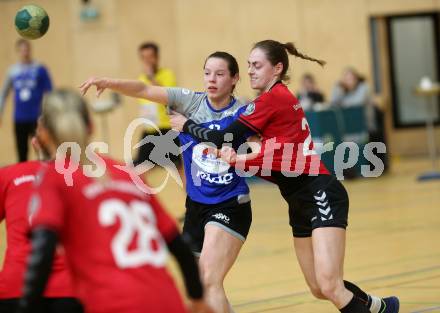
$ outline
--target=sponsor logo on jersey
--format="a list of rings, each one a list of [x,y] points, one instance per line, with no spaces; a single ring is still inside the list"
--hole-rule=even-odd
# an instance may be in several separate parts
[[[223,114],[222,113],[222,118],[224,118],[232,116],[237,112],[235,111],[225,111],[227,112],[222,112]]]
[[[224,221],[225,223],[229,223],[230,219],[229,217],[222,213],[217,213],[211,216],[215,218],[215,219]]]
[[[217,157],[216,152],[217,150],[211,146],[202,143],[195,146],[194,145],[192,158],[196,165],[205,172],[213,174],[218,174],[227,172],[230,167],[230,165],[226,162]]]
[[[299,103],[295,105],[293,105],[293,107],[295,111],[301,108],[301,104]]]
[[[244,111],[243,115],[247,116],[252,114],[255,110],[255,105],[252,101],[252,103],[249,103],[246,108],[245,113]]]
[[[144,197],[143,192],[135,185],[131,181],[119,180],[115,180],[111,179],[104,182],[94,182],[85,186],[82,190],[84,196],[89,199],[93,199],[106,192],[113,191],[124,193],[132,195],[139,197]]]
[[[35,176],[33,175],[25,175],[14,179],[14,185],[17,186],[18,186],[24,183],[29,182],[33,182],[35,180]]]
[[[228,173],[224,175],[215,176],[211,176],[211,174],[199,170],[197,173],[197,177],[198,177],[201,179],[208,181],[209,183],[213,183],[223,185],[227,185],[231,183],[233,179],[234,178],[233,173]]]

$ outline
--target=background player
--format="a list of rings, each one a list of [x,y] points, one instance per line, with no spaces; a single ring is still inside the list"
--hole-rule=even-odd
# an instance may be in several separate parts
[[[399,312],[399,300],[395,297],[382,299],[368,295],[351,282],[343,281],[343,265],[345,249],[345,241],[348,212],[348,196],[342,184],[329,173],[314,150],[309,127],[303,111],[297,100],[282,81],[286,80],[289,63],[287,52],[298,57],[324,65],[323,61],[309,57],[299,52],[292,43],[283,44],[272,40],[265,40],[255,44],[250,54],[248,62],[251,87],[261,93],[240,117],[225,130],[206,130],[181,115],[174,116],[171,120],[173,128],[184,131],[202,140],[213,142],[218,148],[222,147],[225,134],[231,133],[234,138],[240,138],[247,132],[251,131],[262,136],[262,145],[260,155],[246,164],[259,166],[262,172],[269,171],[272,180],[278,184],[282,195],[289,205],[289,217],[293,232],[296,255],[307,283],[315,297],[330,300],[342,313],[385,312]],[[235,163],[236,155],[229,146],[223,148],[225,160]],[[263,162],[266,148],[274,151],[272,162]],[[284,156],[284,148],[292,144],[294,148],[289,152],[288,159]],[[271,144],[274,139],[277,145]]]
[[[52,262],[52,258],[58,238],[63,245],[72,274],[76,293],[83,304],[86,312],[113,312],[138,313],[147,311],[152,313],[185,312],[182,301],[173,281],[166,270],[166,245],[177,260],[182,270],[189,295],[192,300],[193,312],[212,312],[202,300],[203,292],[198,273],[198,268],[190,251],[183,242],[174,223],[154,197],[141,192],[130,179],[129,174],[115,167],[116,163],[109,159],[101,160],[96,166],[101,169],[104,165],[106,171],[103,177],[93,178],[85,175],[82,169],[74,173],[72,187],[67,186],[61,174],[56,171],[57,162],[78,162],[72,152],[69,158],[53,161],[41,170],[36,193],[32,199],[33,214],[32,251],[26,276],[24,295],[19,304],[20,312],[30,312],[45,286]],[[90,135],[91,124],[85,101],[78,95],[70,91],[57,90],[47,96],[44,103],[41,121],[37,130],[37,138],[42,149],[54,159],[60,144],[64,142],[77,142],[83,151]],[[81,156],[79,165],[86,165],[86,160]]]
[[[139,80],[143,82],[146,85],[168,87],[172,87],[176,86],[176,79],[174,74],[170,69],[161,67],[159,66],[160,52],[159,46],[153,42],[145,42],[139,46],[138,50],[139,58],[143,67],[142,72],[139,76]],[[171,129],[168,115],[165,107],[163,104],[148,100],[143,98],[139,98],[140,110],[140,115],[152,121],[159,128],[160,134],[155,128],[149,127],[143,132],[141,140],[150,135],[158,136],[168,133]],[[154,147],[152,143],[146,143],[139,148],[138,155],[134,163],[135,165],[140,164],[144,161],[148,160],[155,163],[150,157],[151,152]],[[168,153],[170,160],[178,166],[180,165],[180,156]],[[179,144],[178,140],[176,137],[175,141],[178,146]]]
[[[185,222],[183,233],[191,241],[193,252],[200,257],[199,264],[206,290],[207,301],[219,312],[229,312],[231,308],[226,296],[223,284],[226,275],[234,263],[249,231],[252,219],[249,193],[249,189],[244,178],[238,176],[232,168],[213,153],[211,147],[196,140],[192,136],[185,134],[180,136],[181,145],[190,144],[189,148],[185,150],[183,156],[187,180],[186,189],[187,193]],[[237,62],[233,56],[225,52],[215,52],[206,59],[204,66],[204,76],[205,92],[195,92],[180,88],[167,88],[144,85],[134,81],[93,78],[82,84],[82,91],[86,93],[90,86],[96,86],[99,94],[107,87],[130,96],[152,100],[161,103],[168,103],[169,107],[201,123],[205,129],[225,129],[245,108],[232,94],[240,76]]]
[[[16,144],[19,162],[27,161],[28,153],[28,143],[30,138],[34,134],[38,117],[40,113],[42,99],[44,94],[52,89],[52,84],[47,68],[32,59],[31,45],[29,41],[23,39],[19,39],[16,44],[16,48],[19,58],[19,62],[10,67],[6,76],[0,95],[0,127],[2,123],[2,116],[8,94],[12,88],[14,91],[14,125]]]
[[[24,275],[28,256],[31,248],[28,236],[30,226],[29,224],[31,217],[28,211],[28,205],[37,173],[42,163],[38,161],[29,161],[5,167],[0,169],[0,221],[5,220],[6,224],[7,248],[2,270],[0,274],[0,313],[7,313],[15,312],[18,303],[18,299],[22,296]],[[63,254],[59,250],[55,256],[51,275],[44,293],[44,299],[34,310],[38,312],[57,313],[82,313],[82,308],[78,301],[73,298],[74,294],[71,280]]]

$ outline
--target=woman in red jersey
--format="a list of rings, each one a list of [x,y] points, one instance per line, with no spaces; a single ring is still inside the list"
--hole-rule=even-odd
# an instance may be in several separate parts
[[[30,216],[28,212],[28,205],[37,173],[42,163],[38,161],[28,161],[0,168],[0,222],[5,221],[6,227],[7,247],[2,269],[0,273],[0,313],[10,313],[16,310],[19,298],[22,296],[24,275],[26,267],[26,262],[31,248],[28,236]],[[35,312],[56,313],[79,313],[83,311],[79,302],[75,299],[70,276],[65,261],[64,255],[59,252],[55,255],[52,271],[42,300],[35,308]]]
[[[367,294],[354,284],[343,280],[343,267],[349,202],[347,192],[341,183],[327,171],[314,149],[308,124],[303,111],[297,100],[284,83],[289,64],[288,54],[324,65],[323,61],[312,58],[299,52],[292,43],[283,44],[272,40],[265,40],[254,45],[248,60],[251,86],[261,94],[250,104],[245,112],[227,128],[221,131],[203,129],[194,122],[176,114],[171,120],[173,128],[190,134],[204,141],[212,142],[219,148],[223,146],[225,134],[232,134],[234,140],[243,136],[250,131],[261,136],[261,150],[246,162],[246,166],[257,166],[261,177],[265,176],[277,184],[283,197],[289,205],[289,220],[292,227],[296,255],[308,286],[315,297],[331,301],[341,312],[348,313],[381,312],[396,313],[399,309],[399,302],[396,297],[380,298]],[[231,163],[241,159],[230,147],[222,147],[222,157]]]
[[[190,250],[183,242],[175,224],[155,198],[140,191],[131,180],[129,173],[121,169],[115,161],[105,158],[95,164],[99,169],[105,167],[105,174],[99,178],[86,175],[87,163],[82,156],[90,136],[91,124],[85,101],[76,93],[65,90],[58,90],[49,94],[45,100],[36,136],[42,149],[53,158],[58,157],[42,169],[36,182],[36,191],[31,200],[32,220],[32,251],[27,270],[24,295],[19,303],[19,312],[32,312],[33,304],[44,289],[58,239],[62,243],[72,276],[75,293],[82,302],[87,313],[153,313],[186,312],[180,296],[171,277],[166,270],[167,247],[176,258],[182,271],[191,302],[192,312],[212,312],[202,299],[203,293],[197,266]],[[78,162],[72,152],[68,159],[59,159],[58,148],[64,142],[76,143],[82,150],[79,160],[80,169],[74,172],[69,181],[65,181],[59,166]]]

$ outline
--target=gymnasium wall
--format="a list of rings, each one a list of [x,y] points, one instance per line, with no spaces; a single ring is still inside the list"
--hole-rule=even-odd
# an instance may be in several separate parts
[[[292,60],[290,88],[295,91],[298,87],[299,78],[304,71],[312,72],[328,97],[334,82],[338,79],[343,68],[349,65],[354,66],[371,81],[371,60],[368,21],[369,17],[389,14],[436,10],[440,10],[440,0],[228,0],[91,0],[101,11],[101,17],[98,21],[86,23],[79,20],[80,0],[38,0],[33,2],[46,8],[51,18],[51,26],[47,36],[33,42],[35,58],[48,65],[56,86],[68,86],[74,88],[91,75],[102,75],[129,78],[136,78],[139,68],[136,52],[137,45],[144,40],[156,40],[162,48],[161,65],[175,69],[179,85],[195,89],[202,89],[202,68],[205,57],[214,50],[226,50],[236,56],[241,66],[242,78],[237,90],[237,95],[252,98],[254,94],[248,86],[246,71],[246,58],[252,44],[259,40],[271,38],[283,41],[294,41],[300,50],[312,56],[325,59],[328,63],[324,70],[315,64],[301,60]],[[397,131],[391,127],[391,112],[389,96],[386,92],[379,98],[389,116],[387,120],[391,152],[395,155],[426,154],[426,146],[424,129]],[[18,39],[12,23],[16,10],[28,2],[20,0],[0,0],[0,11],[2,15],[0,22],[0,74],[5,73],[8,66],[15,61],[14,42]],[[118,158],[123,156],[123,132],[131,119],[137,116],[137,106],[134,100],[126,98],[123,106],[108,116],[110,153]],[[11,121],[11,96],[0,130],[0,165],[15,162],[15,152]],[[102,140],[101,118],[96,116],[96,140]],[[93,91],[87,96],[91,101],[95,100]]]

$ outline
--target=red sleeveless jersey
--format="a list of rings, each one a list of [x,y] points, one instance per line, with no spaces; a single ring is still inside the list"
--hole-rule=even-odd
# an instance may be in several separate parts
[[[314,146],[311,136],[310,130],[304,113],[298,101],[283,83],[277,83],[267,92],[265,92],[255,99],[253,103],[248,104],[246,111],[239,117],[239,121],[261,136],[262,140],[262,148],[260,153],[257,158],[246,162],[246,167],[258,167],[261,171],[261,176],[269,176],[271,171],[279,171],[300,174],[309,174],[313,175],[324,174],[330,174],[320,159],[320,156],[314,150]]]
[[[28,210],[30,197],[33,190],[33,185],[37,172],[41,166],[41,162],[33,161],[29,162],[20,163],[6,167],[0,169],[0,221],[5,220],[6,226],[7,247],[5,255],[3,267],[0,273],[0,299],[18,298],[22,296],[22,292],[24,280],[24,274],[26,269],[28,256],[31,248],[28,236],[30,228]],[[73,297],[74,293],[71,284],[71,280],[62,251],[58,251],[54,259],[53,270],[46,289],[44,293],[44,297]]]
[[[167,251],[165,243],[173,240],[178,233],[177,227],[153,195],[144,194],[132,181],[128,173],[115,167],[118,163],[105,158],[106,178],[91,178],[84,175],[81,165],[73,174],[71,182],[66,183],[64,176],[57,172],[53,162],[47,167],[37,188],[34,200],[39,204],[36,208],[32,222],[33,227],[44,226],[53,229],[58,233],[66,254],[66,258],[70,267],[75,290],[79,299],[85,307],[86,312],[95,313],[106,312],[110,313],[173,312],[184,313],[184,306],[173,280],[166,270]]]

